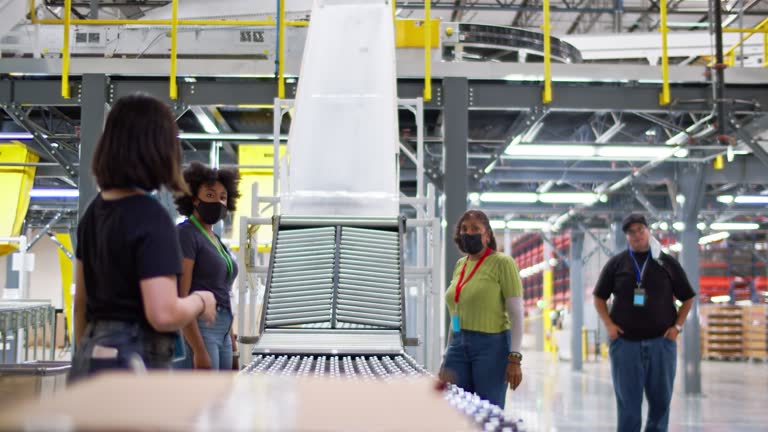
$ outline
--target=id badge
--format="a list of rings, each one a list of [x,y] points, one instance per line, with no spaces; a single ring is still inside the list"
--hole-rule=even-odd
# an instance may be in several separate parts
[[[182,333],[178,330],[174,339],[174,348],[172,360],[174,362],[186,359],[186,350],[184,340]]]
[[[634,306],[641,307],[645,305],[645,290],[641,288],[634,289],[633,304]]]
[[[457,315],[452,317],[452,329],[454,333],[456,333],[460,332],[460,325],[459,318]]]

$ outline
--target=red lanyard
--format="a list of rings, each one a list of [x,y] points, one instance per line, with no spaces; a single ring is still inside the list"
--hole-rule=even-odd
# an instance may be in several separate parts
[[[468,259],[465,262],[462,268],[459,279],[456,286],[455,297],[454,296],[455,303],[459,303],[459,297],[462,289],[466,284],[470,280],[477,270],[482,264],[486,257],[490,255],[492,251],[490,248],[486,248],[486,251],[477,263],[473,269],[470,273],[466,281],[464,281],[464,276]]]

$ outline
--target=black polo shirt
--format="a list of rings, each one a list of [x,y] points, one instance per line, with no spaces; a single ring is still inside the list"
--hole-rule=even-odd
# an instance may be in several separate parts
[[[674,299],[685,301],[696,296],[682,268],[677,260],[662,252],[658,259],[650,259],[643,275],[642,284],[646,297],[644,306],[633,306],[634,292],[637,286],[635,268],[628,249],[611,258],[604,267],[592,294],[607,301],[612,294],[614,297],[609,317],[624,331],[622,337],[629,340],[639,340],[660,337],[674,324],[677,316]],[[634,254],[640,268],[649,252]]]

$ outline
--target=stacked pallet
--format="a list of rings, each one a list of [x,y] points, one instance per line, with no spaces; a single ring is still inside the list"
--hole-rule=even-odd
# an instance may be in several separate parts
[[[701,310],[701,337],[702,357],[708,359],[740,359],[744,357],[743,329],[743,308],[739,306],[727,305],[702,305]]]
[[[754,359],[764,360],[768,359],[768,305],[753,305],[744,307],[743,316],[744,346],[744,355],[749,358]]]

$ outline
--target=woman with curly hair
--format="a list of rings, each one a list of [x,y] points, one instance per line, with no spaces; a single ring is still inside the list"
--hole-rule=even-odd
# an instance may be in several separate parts
[[[237,349],[232,330],[233,318],[230,299],[231,288],[238,273],[238,267],[230,252],[211,228],[225,217],[228,211],[234,211],[239,197],[238,186],[240,178],[236,171],[215,169],[194,161],[184,172],[183,176],[191,193],[177,198],[175,202],[179,213],[189,218],[176,227],[183,256],[180,283],[180,296],[203,291],[212,292],[217,301],[216,321],[212,325],[200,320],[194,321],[185,327],[183,332],[187,345],[188,356],[182,367],[198,369],[232,369],[233,357]]]
[[[469,210],[462,215],[455,228],[454,241],[460,251],[467,255],[456,262],[451,283],[445,295],[446,302],[451,316],[451,328],[448,345],[440,371],[440,377],[503,408],[506,397],[506,384],[514,391],[522,380],[520,348],[523,328],[522,286],[517,265],[513,259],[497,251],[496,241],[487,215],[480,210]]]

